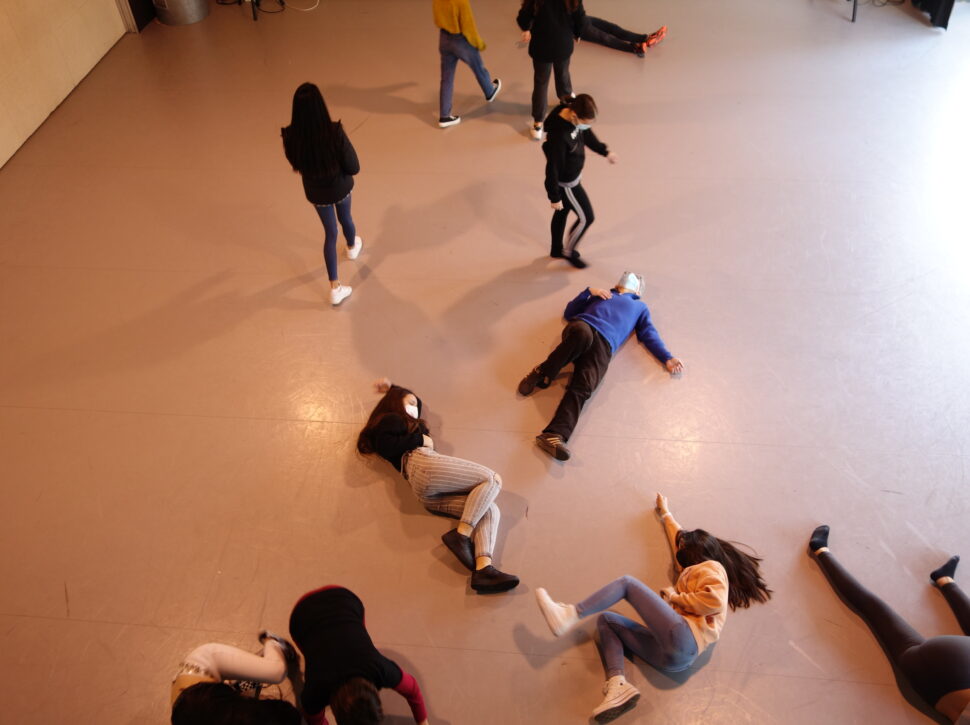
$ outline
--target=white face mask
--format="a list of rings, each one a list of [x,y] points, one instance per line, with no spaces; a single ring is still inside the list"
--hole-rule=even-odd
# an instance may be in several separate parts
[[[415,405],[404,405],[404,409],[407,414],[416,419],[420,418],[418,407]]]
[[[577,123],[575,128],[581,132],[587,130],[591,128],[590,124],[581,123]]]
[[[616,286],[618,288],[624,288],[639,296],[642,288],[642,277],[632,272],[624,272]]]

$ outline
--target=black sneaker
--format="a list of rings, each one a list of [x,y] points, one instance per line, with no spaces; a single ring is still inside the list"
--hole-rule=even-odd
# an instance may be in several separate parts
[[[489,565],[481,569],[474,571],[471,577],[471,588],[480,594],[495,593],[505,592],[514,588],[519,584],[519,579],[517,576],[505,573],[500,571],[493,566]]]
[[[448,549],[454,554],[461,564],[471,571],[475,571],[475,563],[474,546],[470,538],[459,533],[456,529],[452,529],[442,536],[442,540]]]
[[[566,260],[575,268],[580,269],[585,269],[588,265],[585,261],[581,259],[579,252],[574,250],[571,254],[565,256]]]
[[[490,104],[495,99],[501,90],[502,86],[502,81],[499,78],[493,79],[494,90],[490,97],[485,100]]]
[[[571,454],[561,437],[558,435],[546,433],[542,433],[536,437],[536,443],[541,449],[558,460],[563,461],[569,460]]]
[[[524,377],[520,382],[517,390],[520,395],[525,396],[529,395],[538,387],[544,389],[549,387],[550,382],[541,372],[538,366]]]
[[[451,126],[456,125],[461,122],[461,117],[453,116],[443,116],[439,118],[438,124],[440,128],[445,128]]]

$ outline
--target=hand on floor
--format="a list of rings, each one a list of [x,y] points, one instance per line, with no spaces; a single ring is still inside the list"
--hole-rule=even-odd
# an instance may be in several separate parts
[[[673,375],[679,375],[683,373],[684,369],[684,364],[679,359],[675,358],[670,358],[665,364],[666,369]]]
[[[385,393],[389,390],[392,385],[392,383],[390,379],[386,377],[382,377],[374,382],[374,387],[377,393]]]

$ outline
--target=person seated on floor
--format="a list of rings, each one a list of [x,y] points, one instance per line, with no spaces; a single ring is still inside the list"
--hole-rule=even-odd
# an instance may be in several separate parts
[[[929,574],[930,580],[940,589],[965,636],[947,635],[925,639],[882,600],[869,591],[848,572],[835,557],[828,547],[829,526],[823,524],[814,530],[809,543],[810,554],[818,563],[836,592],[862,619],[879,641],[892,666],[907,678],[915,691],[924,701],[957,725],[970,725],[970,598],[953,579],[960,556],[953,556]]]
[[[634,330],[641,343],[674,375],[682,373],[685,365],[668,351],[652,322],[648,308],[640,299],[643,285],[642,277],[630,272],[625,272],[612,290],[587,288],[567,305],[563,315],[568,322],[562,333],[562,341],[550,354],[546,360],[528,373],[518,386],[519,395],[530,395],[536,387],[547,388],[565,366],[573,362],[574,370],[563,397],[551,421],[536,439],[537,445],[544,451],[558,460],[568,460],[571,454],[566,445],[577,423],[582,409],[605,375],[613,355]]]
[[[772,596],[759,571],[759,559],[701,529],[684,531],[670,513],[666,497],[658,493],[656,503],[679,574],[675,586],[655,592],[630,575],[619,578],[577,604],[555,603],[544,588],[536,588],[537,603],[554,636],[561,636],[586,617],[603,611],[623,600],[630,602],[644,624],[612,612],[605,612],[597,618],[598,646],[607,679],[603,689],[605,698],[591,713],[597,724],[610,722],[634,707],[640,696],[639,691],[625,679],[624,653],[635,655],[660,671],[679,672],[688,669],[706,648],[718,640],[729,609],[748,608],[752,602],[765,602]]]
[[[471,572],[471,588],[479,594],[505,592],[519,585],[519,577],[499,571],[492,563],[501,513],[494,502],[501,489],[502,481],[498,474],[481,464],[438,453],[422,415],[423,402],[411,391],[383,378],[375,383],[376,391],[384,393],[358,437],[357,450],[364,455],[378,454],[400,472],[427,511],[459,521],[456,527],[442,536],[442,540],[463,566]]]
[[[288,663],[296,660],[295,650],[287,640],[264,630],[259,637],[264,649],[261,654],[254,654],[229,645],[217,643],[207,643],[192,650],[179,666],[171,687],[172,725],[218,725],[222,723],[237,725],[255,724],[276,725],[300,725],[299,711],[283,700],[258,699],[259,684],[274,684],[282,682],[287,673]],[[238,689],[225,684],[225,680],[241,681],[250,686],[255,685],[257,698],[243,696]]]
[[[308,725],[327,725],[326,708],[330,707],[337,725],[376,725],[384,719],[379,689],[390,688],[406,698],[416,724],[428,725],[428,716],[422,693],[416,679],[376,649],[365,626],[365,613],[363,603],[352,591],[340,586],[326,586],[306,594],[298,600],[290,616],[290,634],[305,658],[305,684],[301,697],[301,703]]]
[[[667,25],[650,34],[636,33],[625,29],[618,25],[597,17],[586,15],[580,36],[581,40],[601,45],[622,51],[634,53],[639,57],[644,57],[646,51],[658,44],[664,39],[667,33]]]

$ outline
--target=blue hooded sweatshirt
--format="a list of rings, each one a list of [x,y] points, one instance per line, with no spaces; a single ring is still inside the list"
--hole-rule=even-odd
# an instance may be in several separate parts
[[[583,320],[603,336],[610,346],[613,355],[634,330],[638,339],[661,363],[665,363],[673,357],[664,344],[658,332],[651,321],[649,311],[638,295],[631,293],[619,293],[614,287],[611,299],[605,300],[592,295],[588,287],[567,305],[564,312],[564,318],[568,321]]]

